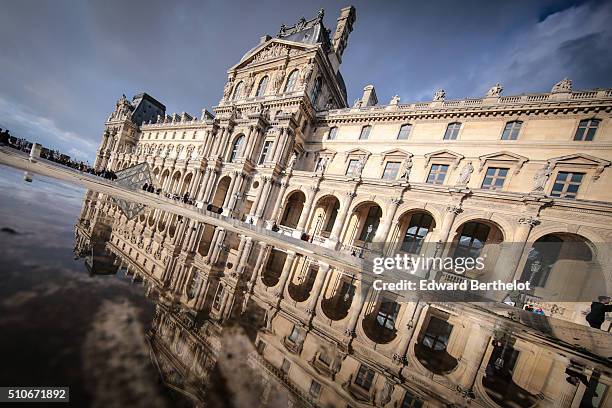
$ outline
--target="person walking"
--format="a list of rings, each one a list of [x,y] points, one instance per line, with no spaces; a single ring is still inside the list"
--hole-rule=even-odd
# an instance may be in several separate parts
[[[605,320],[605,314],[608,312],[612,312],[612,304],[610,304],[611,297],[607,296],[599,296],[597,301],[591,303],[591,311],[586,315],[586,319],[590,326],[594,328],[601,329],[601,326]]]

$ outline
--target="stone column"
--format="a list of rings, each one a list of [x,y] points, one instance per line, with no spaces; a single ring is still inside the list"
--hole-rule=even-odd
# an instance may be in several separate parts
[[[248,263],[248,260],[250,256],[252,247],[253,245],[253,241],[251,237],[247,237],[240,257],[239,260],[238,266],[236,270],[238,274],[243,274],[246,267]]]
[[[258,256],[254,265],[251,278],[248,284],[249,291],[252,293],[253,289],[256,284],[258,276],[259,276],[260,272],[264,268],[270,248],[271,247],[264,242],[259,242],[259,251]]]
[[[211,170],[211,175],[209,181],[207,185],[206,190],[203,196],[203,201],[209,203],[211,200],[215,185],[219,176],[219,172],[215,169]]]
[[[212,171],[210,168],[206,168],[204,172],[204,175],[199,187],[199,190],[197,196],[197,201],[202,201],[207,188],[207,187]]]
[[[384,248],[384,244],[386,243],[388,236],[392,223],[394,217],[398,207],[402,201],[400,198],[394,198],[389,201],[388,208],[386,212],[385,218],[378,228],[372,242],[380,244],[380,252],[382,252]]]
[[[352,192],[346,192],[346,197],[342,205],[334,223],[332,230],[328,239],[328,242],[335,246],[335,244],[339,241],[341,233],[347,218],[349,209],[356,194],[357,193],[350,191]]]
[[[330,265],[319,262],[319,267],[317,272],[317,276],[313,285],[309,299],[306,308],[306,312],[311,315],[314,315],[316,308],[324,283],[326,279],[329,275]]]
[[[442,225],[438,234],[438,240],[445,244],[449,238],[452,226],[456,217],[462,210],[459,206],[453,206],[447,206],[445,210],[445,214],[443,220]]]
[[[270,194],[273,183],[273,179],[270,179],[266,185],[265,187],[265,191],[262,192],[255,215],[257,219],[261,218],[264,214],[266,205],[269,199]]]
[[[369,291],[369,287],[361,280],[359,287],[356,289],[353,301],[355,307],[351,307],[349,313],[349,321],[346,327],[345,331],[345,335],[351,340],[356,334],[355,330]]]
[[[282,299],[285,287],[286,284],[292,272],[295,259],[296,259],[296,253],[291,251],[287,251],[287,255],[281,275],[278,285],[278,289],[275,294],[277,298]]]
[[[275,162],[277,161],[277,157],[280,153],[279,152],[281,149],[281,145],[282,145],[285,134],[285,130],[284,128],[279,130],[279,134],[274,144],[272,154],[270,154],[270,160],[266,160]]]
[[[514,235],[512,245],[513,245],[507,269],[508,273],[507,277],[510,279],[519,279],[521,271],[517,270],[526,244],[528,241],[530,233],[533,227],[537,226],[540,222],[537,217],[528,216],[526,217],[521,217],[518,221],[519,225]]]
[[[249,149],[251,144],[252,144],[253,126],[250,126],[247,135],[245,135],[245,139],[242,145],[238,156],[246,159],[248,158]]]
[[[426,303],[421,301],[417,301],[414,307],[413,313],[411,318],[406,326],[406,330],[403,335],[403,337],[397,349],[397,352],[393,354],[393,360],[398,364],[406,364],[407,360],[406,356],[408,352],[409,347],[421,315],[423,309],[426,305]]]
[[[285,193],[288,187],[288,182],[284,181],[286,182],[281,182],[279,191],[270,219],[271,221],[276,222],[278,221],[279,213],[280,210],[283,202]]]
[[[308,200],[305,204],[300,215],[296,229],[296,234],[298,238],[304,230],[307,222],[310,218],[316,194],[319,189],[315,186],[310,186],[311,193],[308,198]]]
[[[237,171],[236,171],[232,173],[232,175],[231,180],[226,193],[222,206],[225,210],[228,206],[229,202],[231,198],[232,192],[237,181],[238,173]]]
[[[191,183],[187,191],[188,191],[190,197],[197,197],[197,195],[200,185],[201,179],[203,175],[203,171],[199,169],[195,169],[195,174],[191,181]]]
[[[236,203],[238,199],[238,194],[240,193],[244,178],[244,174],[240,172],[236,176],[236,182],[232,191],[231,190],[231,195],[228,204],[228,208],[230,212],[234,210]]]
[[[219,234],[217,235],[217,239],[215,245],[214,244],[212,255],[210,261],[211,264],[215,264],[218,260],[220,254],[221,248],[223,245],[226,233],[226,230],[222,228],[219,228]]]
[[[224,126],[220,129],[219,136],[216,138],[216,142],[212,150],[213,151],[213,155],[217,156],[220,154],[220,150],[222,150],[222,146],[227,130]]]
[[[249,213],[253,217],[256,213],[257,208],[261,199],[263,191],[265,187],[271,179],[269,177],[265,176],[261,178],[261,185],[258,192],[257,192],[256,196]]]

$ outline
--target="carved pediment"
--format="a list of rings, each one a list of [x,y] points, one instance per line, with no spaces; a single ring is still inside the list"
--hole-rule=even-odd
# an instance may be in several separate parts
[[[448,163],[449,161],[454,169],[458,164],[464,157],[464,156],[458,153],[445,149],[434,152],[429,153],[424,156],[426,160],[425,163],[425,168],[429,165],[432,160],[441,160]]]
[[[285,40],[277,39],[272,39],[255,48],[245,55],[241,61],[230,69],[230,71],[257,64],[262,62],[274,60],[280,58],[284,58],[294,56],[307,49],[308,47],[303,44]]]
[[[586,154],[580,153],[573,154],[550,159],[548,161],[552,168],[554,168],[560,165],[565,166],[571,166],[589,168],[594,168],[595,172],[593,175],[593,180],[597,180],[604,169],[606,167],[610,166],[611,162],[607,160]]]
[[[330,160],[334,158],[337,153],[336,151],[327,148],[323,148],[325,149],[320,150],[315,153],[315,159],[317,159],[320,157],[326,157],[330,159]]]
[[[345,162],[350,158],[348,157],[363,157],[367,160],[371,154],[369,151],[364,150],[360,148],[355,148],[344,152],[344,156]]]
[[[413,156],[413,154],[402,149],[390,149],[392,150],[388,150],[381,153],[381,162],[379,163],[383,164],[385,160],[389,157],[392,157],[397,158],[403,160],[407,158],[409,158]]]
[[[528,158],[511,152],[503,151],[487,154],[479,157],[480,162],[480,166],[478,171],[482,171],[486,166],[487,162],[491,162],[502,165],[515,166],[514,173],[517,174],[523,166],[528,160]]]

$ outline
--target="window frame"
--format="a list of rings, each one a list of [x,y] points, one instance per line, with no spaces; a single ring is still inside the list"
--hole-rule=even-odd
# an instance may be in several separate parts
[[[244,90],[244,80],[243,82],[242,80],[238,82],[234,88],[232,95],[232,101],[235,101],[239,99],[243,96]]]
[[[589,142],[594,141],[598,131],[600,128],[602,120],[598,118],[586,118],[584,119],[580,119],[577,124],[575,128],[574,134],[572,140],[579,142]],[[583,122],[585,123],[584,129],[582,133],[582,137],[579,139],[577,138]],[[595,129],[590,139],[588,139],[588,133],[590,129]],[[596,123],[596,126],[592,126],[593,123]]]
[[[370,125],[365,125],[361,127],[361,128],[358,140],[370,140],[371,130],[372,132],[372,126]],[[368,130],[367,131],[367,132],[364,131]],[[364,136],[365,134],[365,138]]]
[[[554,176],[555,176],[551,186],[549,194],[551,197],[567,199],[577,199],[580,191],[580,187],[584,184],[587,173],[578,171],[568,170],[564,170],[562,169],[555,172]],[[568,191],[568,187],[573,185],[577,185],[576,191],[569,193],[573,195],[573,197],[568,197]],[[556,192],[555,191],[555,185],[562,184],[562,188],[558,195],[552,194]],[[565,179],[562,183],[559,183],[559,178],[562,173],[567,175]],[[577,182],[572,181],[573,177],[580,174],[580,181],[576,183]]]
[[[499,140],[507,141],[511,141],[518,140],[524,123],[522,120],[513,120],[505,122],[504,127],[502,130],[502,133]],[[504,138],[508,125],[512,125],[511,126],[508,132],[508,138]]]
[[[463,128],[463,123],[461,122],[452,122],[447,124],[443,137],[443,140],[449,141],[450,140],[459,140],[459,136],[461,131]],[[447,135],[449,135],[449,130],[451,129],[451,125],[453,127],[450,133],[450,136],[455,136],[447,138]]]
[[[240,134],[234,141],[228,158],[228,162],[232,163],[239,157],[240,151],[244,142],[245,138],[246,138],[244,134]]]
[[[446,163],[432,163],[429,168],[429,170],[427,174],[425,182],[426,184],[435,185],[445,185],[445,183],[449,174],[450,170],[450,165]],[[444,177],[441,182],[442,183],[430,182],[429,180],[431,175],[434,170],[434,166],[442,167],[446,167],[446,171],[444,173]],[[441,174],[441,173],[437,171],[436,174]],[[438,177],[436,177],[437,181]]]
[[[338,127],[334,126],[328,129],[326,140],[333,141],[337,139]],[[332,136],[333,134],[333,138]]]
[[[397,134],[396,140],[409,140],[409,138],[411,134],[413,126],[411,123],[406,123],[401,125],[399,130]],[[401,136],[403,131],[406,128],[408,128],[408,130],[404,137],[399,137]]]
[[[421,211],[411,214],[407,227],[400,242],[399,252],[414,254],[420,253],[426,238],[432,230],[435,223],[433,216],[426,212]],[[430,221],[424,236],[419,233],[425,228],[424,217],[429,217]],[[411,228],[416,228],[415,233],[409,233]],[[406,241],[407,237],[411,237],[411,241]]]
[[[369,367],[364,364],[361,364],[354,378],[353,383],[362,389],[366,391],[370,391],[374,382],[375,377],[376,373],[373,369]],[[365,385],[367,382],[367,388]]]
[[[354,163],[355,163],[357,166],[360,161],[360,159],[356,158],[349,158],[346,170],[345,171],[345,176],[354,177],[356,176],[355,172],[348,173],[351,168],[351,164]]]
[[[295,91],[295,87],[297,83],[298,71],[298,69],[293,69],[289,74],[286,81],[283,89],[283,93],[288,93],[293,92]]]
[[[492,166],[488,166],[485,171],[481,185],[481,189],[493,191],[497,191],[504,190],[504,186],[505,187],[510,175],[510,168],[504,167]],[[491,178],[492,183],[486,187],[485,184],[487,178]],[[499,179],[503,181],[501,185],[497,188],[495,181]],[[499,176],[499,171],[505,170],[506,174],[502,177]],[[489,170],[496,170],[492,176],[489,176]]]
[[[266,162],[268,153],[270,152],[270,149],[273,144],[273,140],[264,140],[260,154],[257,163],[259,165],[261,165]]]
[[[388,160],[384,162],[383,170],[381,176],[381,180],[393,181],[397,179],[400,173],[400,172],[402,165],[402,161]],[[397,168],[395,174],[392,178],[385,178],[385,174],[387,173],[387,169],[389,165],[390,164],[397,164]]]
[[[262,97],[266,95],[266,93],[269,81],[269,77],[268,75],[264,75],[260,80],[258,84],[258,86],[256,90],[255,97]],[[263,83],[263,87],[262,89],[262,85]]]

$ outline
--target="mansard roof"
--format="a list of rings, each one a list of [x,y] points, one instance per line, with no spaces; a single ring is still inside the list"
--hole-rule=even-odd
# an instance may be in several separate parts
[[[304,17],[300,18],[296,24],[292,26],[281,25],[277,38],[308,44],[321,44],[325,52],[328,52],[331,44],[330,37],[330,31],[324,27],[323,22],[324,11],[322,8],[318,13],[316,17],[310,20],[306,20]]]

